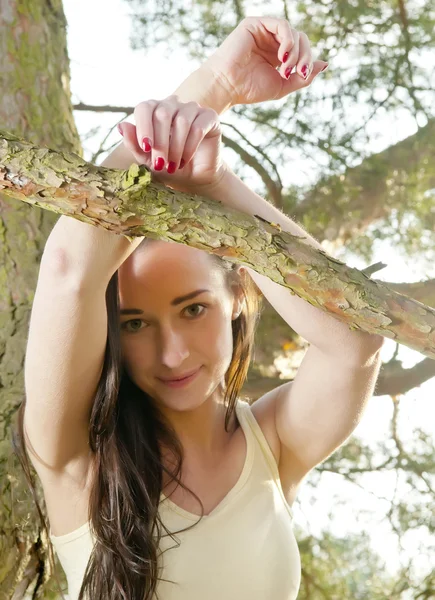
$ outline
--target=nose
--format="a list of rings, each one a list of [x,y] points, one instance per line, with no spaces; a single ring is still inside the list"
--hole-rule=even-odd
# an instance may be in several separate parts
[[[173,329],[169,328],[161,331],[159,344],[160,344],[161,363],[170,369],[176,369],[189,357],[189,351],[186,342],[181,332],[178,332]]]

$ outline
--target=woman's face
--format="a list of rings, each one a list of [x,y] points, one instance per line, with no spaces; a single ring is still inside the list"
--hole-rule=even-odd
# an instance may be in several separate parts
[[[123,358],[127,372],[136,385],[158,402],[173,410],[190,410],[199,405],[213,394],[221,400],[225,374],[230,364],[233,350],[232,321],[240,311],[239,301],[225,286],[224,275],[214,265],[207,253],[184,245],[159,241],[154,241],[133,253],[119,268],[119,283],[121,342]],[[160,380],[180,377],[197,369],[198,373],[188,384],[181,387],[172,387]],[[137,309],[141,314],[122,314],[129,309]],[[206,290],[190,298],[182,298],[200,290]]]

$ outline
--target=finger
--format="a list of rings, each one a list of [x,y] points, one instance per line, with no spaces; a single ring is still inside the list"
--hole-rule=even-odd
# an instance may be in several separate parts
[[[309,40],[307,36],[304,32],[300,32],[299,37],[299,55],[297,61],[296,68],[296,72],[306,81],[311,74],[313,69],[313,62],[311,48]]]
[[[200,144],[205,137],[216,137],[221,135],[221,127],[219,118],[216,112],[211,109],[203,109],[198,115],[191,125],[184,149],[183,156],[186,164],[192,159]]]
[[[172,122],[178,111],[179,106],[175,101],[175,96],[166,99],[158,103],[154,110],[152,118],[154,137],[154,144],[152,150],[152,167],[157,171],[162,171],[168,163],[168,157]]]
[[[150,164],[150,160],[146,158],[146,156],[150,157],[150,154],[146,155],[145,156],[143,152],[138,143],[137,130],[136,126],[128,122],[125,121],[120,124],[119,129],[123,137],[123,144],[125,148],[131,152],[132,156],[132,162],[136,162],[140,164],[146,164],[148,167]]]
[[[149,153],[154,143],[153,138],[153,124],[152,117],[154,109],[158,105],[158,101],[154,100],[150,100],[139,103],[134,110],[134,116],[136,124],[137,142],[140,148],[143,153]]]
[[[275,100],[280,99],[286,96],[291,93],[303,88],[309,86],[318,74],[325,70],[328,65],[325,61],[314,61],[313,66],[311,73],[305,81],[297,72],[291,75],[289,80],[283,80],[282,84],[282,88],[279,94],[274,98]]]
[[[279,70],[280,74],[285,78],[288,79],[293,69],[297,64],[300,52],[300,36],[299,32],[293,29],[288,26],[290,38],[288,37],[283,40],[279,52],[284,48],[283,62]]]
[[[282,64],[279,71],[284,78],[286,72],[290,67],[290,72],[297,62],[299,55],[299,32],[291,28],[290,23],[286,20],[281,18],[267,17],[262,16],[260,17],[247,17],[245,20],[254,26],[260,23],[268,32],[272,34],[279,45],[278,52],[278,58]]]
[[[195,102],[190,102],[183,105],[173,119],[168,152],[168,172],[172,173],[182,165],[180,165],[184,152],[186,143],[192,124],[198,116],[198,112],[201,110],[199,104]]]
[[[255,27],[260,25],[275,37],[276,41],[280,44],[278,51],[278,58],[282,63],[285,52],[290,51],[286,44],[293,39],[292,32],[296,31],[291,29],[290,23],[287,20],[280,18],[263,16],[259,17],[247,17],[243,20],[250,26]]]

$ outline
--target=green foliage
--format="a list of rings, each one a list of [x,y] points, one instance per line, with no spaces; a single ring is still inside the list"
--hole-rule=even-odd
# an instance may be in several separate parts
[[[311,537],[298,541],[301,554],[302,570],[301,587],[297,600],[322,600],[326,599],[361,600],[383,600],[397,598],[390,593],[394,586],[394,578],[383,571],[385,566],[382,560],[373,550],[370,544],[370,539],[366,531],[359,534],[349,534],[342,538],[334,536],[331,532],[325,531],[315,538]]]

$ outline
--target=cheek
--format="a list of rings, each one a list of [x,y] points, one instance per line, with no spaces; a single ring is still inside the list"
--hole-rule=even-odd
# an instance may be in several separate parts
[[[226,371],[231,361],[233,349],[233,338],[231,320],[228,319],[223,322],[221,321],[220,326],[215,330],[213,335],[209,342],[210,344],[210,352],[213,352],[214,361],[219,367],[219,371]]]
[[[152,354],[148,346],[143,339],[139,340],[140,336],[135,337],[133,336],[129,337],[125,336],[123,340],[121,337],[121,346],[122,358],[129,371],[133,372],[136,370],[142,370],[146,367],[148,363],[150,364],[152,360]]]

